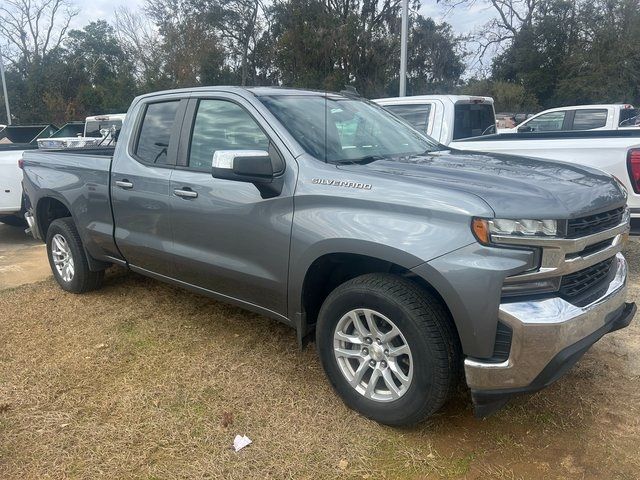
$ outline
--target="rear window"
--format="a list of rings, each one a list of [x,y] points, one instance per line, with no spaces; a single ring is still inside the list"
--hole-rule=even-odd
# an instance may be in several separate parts
[[[416,104],[414,105],[387,105],[383,107],[401,118],[418,130],[424,133],[427,131],[429,124],[429,117],[431,109],[431,104]]]
[[[607,118],[607,109],[595,109],[593,110],[576,110],[573,123],[573,130],[587,130],[604,127],[606,126]]]
[[[88,137],[101,138],[109,134],[114,130],[111,129],[119,130],[122,126],[122,120],[112,120],[90,121],[87,122],[85,128],[85,136]]]
[[[149,104],[146,109],[142,123],[135,153],[140,160],[147,163],[156,164],[167,164],[167,159],[168,147],[179,102],[178,100],[166,102]]]
[[[495,133],[496,125],[493,106],[489,104],[455,104],[455,116],[453,136],[453,140]]]
[[[619,126],[624,127],[640,126],[640,110],[636,109],[623,109],[620,113],[620,121]]]

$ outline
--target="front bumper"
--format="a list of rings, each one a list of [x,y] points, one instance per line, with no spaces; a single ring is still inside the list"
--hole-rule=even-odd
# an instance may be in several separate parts
[[[634,303],[625,303],[627,271],[626,261],[621,254],[616,254],[616,269],[613,279],[597,298],[591,300],[584,306],[577,306],[559,297],[504,303],[499,306],[499,321],[509,326],[513,332],[510,352],[506,361],[499,363],[491,363],[469,358],[465,360],[466,379],[471,391],[477,417],[489,415],[502,406],[515,394],[536,391],[549,385],[563,375],[582,355],[594,343],[607,333],[625,327],[631,322],[636,309]]]

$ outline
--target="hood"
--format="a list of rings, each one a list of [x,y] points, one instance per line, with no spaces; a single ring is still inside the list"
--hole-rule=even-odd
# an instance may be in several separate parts
[[[499,218],[569,219],[615,208],[626,204],[626,194],[618,183],[609,175],[599,170],[566,163],[502,154],[491,154],[445,150],[417,156],[378,160],[367,164],[341,164],[340,169],[362,173],[364,168],[372,174],[383,174],[418,179],[426,185],[444,187],[475,194],[489,204]]]

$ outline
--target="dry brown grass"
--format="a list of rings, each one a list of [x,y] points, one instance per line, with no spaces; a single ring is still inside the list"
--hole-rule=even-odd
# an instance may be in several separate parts
[[[396,429],[380,426],[347,409],[328,386],[313,347],[298,352],[293,331],[274,321],[122,271],[113,271],[101,291],[79,296],[62,292],[52,280],[0,292],[0,479],[83,478],[432,478],[508,479],[531,478],[585,478],[636,479],[640,474],[640,329],[637,324],[600,341],[568,376],[546,391],[517,400],[493,417],[482,421],[473,419],[467,394],[464,390],[436,417],[414,428]],[[255,442],[238,454],[230,449],[235,434],[246,434]],[[639,247],[635,243],[628,253],[637,272]],[[638,298],[637,277],[634,273],[632,296]]]

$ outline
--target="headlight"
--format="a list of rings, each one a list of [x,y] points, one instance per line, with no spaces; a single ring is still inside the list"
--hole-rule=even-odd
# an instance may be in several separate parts
[[[488,219],[474,218],[472,222],[472,230],[477,239],[483,244],[487,244],[491,243],[491,235],[519,236],[548,236],[552,237],[557,235],[557,222],[554,220],[533,220],[523,219],[519,220],[507,219]]]

